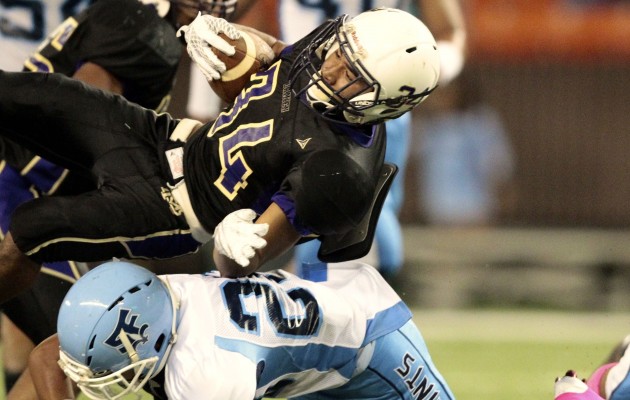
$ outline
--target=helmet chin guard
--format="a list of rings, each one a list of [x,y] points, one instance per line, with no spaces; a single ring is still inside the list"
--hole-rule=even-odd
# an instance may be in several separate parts
[[[60,350],[60,359],[58,363],[61,368],[68,377],[75,382],[80,389],[88,398],[98,400],[106,399],[111,400],[119,399],[125,396],[135,395],[138,400],[142,397],[141,390],[151,377],[153,372],[156,368],[159,357],[153,357],[135,362],[117,371],[101,376],[95,376],[89,368],[71,358],[64,352]],[[129,380],[127,376],[133,376]]]
[[[299,99],[327,119],[353,125],[374,124],[399,117],[419,104],[436,88],[440,69],[438,52],[435,40],[426,26],[414,16],[401,10],[388,8],[378,8],[360,14],[351,20],[346,14],[330,21],[298,56],[291,69],[290,80],[294,92]],[[326,58],[338,49],[341,51],[351,69],[356,73],[356,78],[340,89],[335,90],[323,77],[321,68]],[[365,88],[350,98],[345,98],[340,94],[358,81]]]

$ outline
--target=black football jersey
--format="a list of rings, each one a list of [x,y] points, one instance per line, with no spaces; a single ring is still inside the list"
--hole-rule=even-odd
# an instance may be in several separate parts
[[[99,0],[81,13],[67,19],[49,35],[36,52],[25,61],[24,71],[56,73],[72,76],[84,62],[92,62],[102,67],[115,76],[123,85],[123,97],[144,107],[161,112],[168,106],[170,95],[183,49],[172,25],[158,15],[154,8],[143,4],[137,0]],[[0,142],[0,155],[11,165],[20,171],[28,165],[33,169],[46,171],[47,176],[53,177],[63,172],[49,163],[44,165],[40,159],[34,166],[34,154],[4,138]]]
[[[38,52],[30,56],[25,63],[24,71],[57,72],[71,77],[84,62],[92,62],[104,68],[122,82],[124,87],[123,96],[129,100],[151,109],[157,109],[171,90],[183,48],[171,24],[159,16],[153,7],[145,5],[137,0],[100,0],[78,15],[67,19],[54,31],[40,47]]]
[[[295,196],[300,179],[295,177],[305,159],[316,152],[331,149],[341,150],[352,158],[371,176],[376,176],[382,165],[385,151],[385,133],[374,126],[356,127],[328,122],[294,96],[290,87],[288,76],[293,62],[302,49],[310,43],[315,32],[284,50],[277,61],[266,70],[255,74],[230,108],[221,113],[214,122],[206,124],[191,136],[187,142],[184,153],[185,178],[193,208],[204,228],[210,233],[227,213],[242,208],[251,208],[261,214],[273,201],[280,206],[296,228],[303,236],[314,232],[309,227],[300,225],[300,217],[295,215]],[[309,81],[305,75],[302,83]],[[343,193],[344,197],[354,193]]]

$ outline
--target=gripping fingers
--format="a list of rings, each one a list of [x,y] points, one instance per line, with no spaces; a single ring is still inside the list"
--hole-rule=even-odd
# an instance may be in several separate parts
[[[206,47],[200,49],[202,55],[202,59],[204,59],[208,65],[212,67],[212,69],[221,73],[225,72],[226,68],[225,63],[221,61],[211,49]]]
[[[250,209],[240,209],[229,215],[244,221],[249,222],[253,222],[254,218],[256,217],[256,213],[254,210]]]
[[[211,46],[217,49],[223,53],[229,56],[233,56],[235,53],[235,46],[230,45],[229,43],[215,33],[210,31],[204,31],[199,33],[199,37],[206,42]]]
[[[251,223],[243,226],[241,230],[243,234],[260,236],[264,236],[267,234],[269,226],[268,224],[259,224]]]
[[[214,240],[215,248],[222,254],[230,258],[245,268],[250,264],[250,259],[256,255],[255,250],[266,246],[267,242],[262,236],[266,235],[269,228],[269,224],[256,224],[252,221],[256,218],[256,213],[250,209],[242,209],[234,212],[225,217],[223,221],[217,225],[215,229]]]
[[[268,224],[250,224],[242,227],[240,234],[240,240],[236,241],[232,249],[232,253],[234,256],[234,260],[243,267],[247,267],[250,263],[250,259],[254,257],[256,253],[254,250],[264,248],[268,242],[259,235],[265,235],[268,230]],[[241,248],[234,248],[238,246]]]

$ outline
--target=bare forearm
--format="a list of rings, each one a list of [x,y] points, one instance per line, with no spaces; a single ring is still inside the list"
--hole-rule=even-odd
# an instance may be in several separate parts
[[[260,265],[257,255],[251,260],[249,266],[243,267],[228,257],[219,253],[215,248],[213,251],[213,258],[214,264],[222,277],[235,278],[249,275],[257,270]]]
[[[75,395],[73,387],[57,363],[59,359],[59,342],[56,335],[47,339],[35,348],[29,360],[29,370],[31,371],[32,379],[35,388],[39,399],[44,400],[75,399]]]

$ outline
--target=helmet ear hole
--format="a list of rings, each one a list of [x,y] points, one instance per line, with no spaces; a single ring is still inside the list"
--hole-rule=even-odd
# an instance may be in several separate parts
[[[94,344],[96,339],[96,335],[93,335],[93,336],[89,344],[88,349],[92,349],[94,348]]]
[[[112,302],[112,304],[108,307],[107,311],[111,311],[113,308],[121,302],[123,301],[123,297],[121,296],[116,299],[116,301]]]
[[[163,344],[165,343],[165,338],[167,337],[163,334],[160,334],[159,338],[156,341],[154,346],[154,350],[159,353],[162,349]]]

